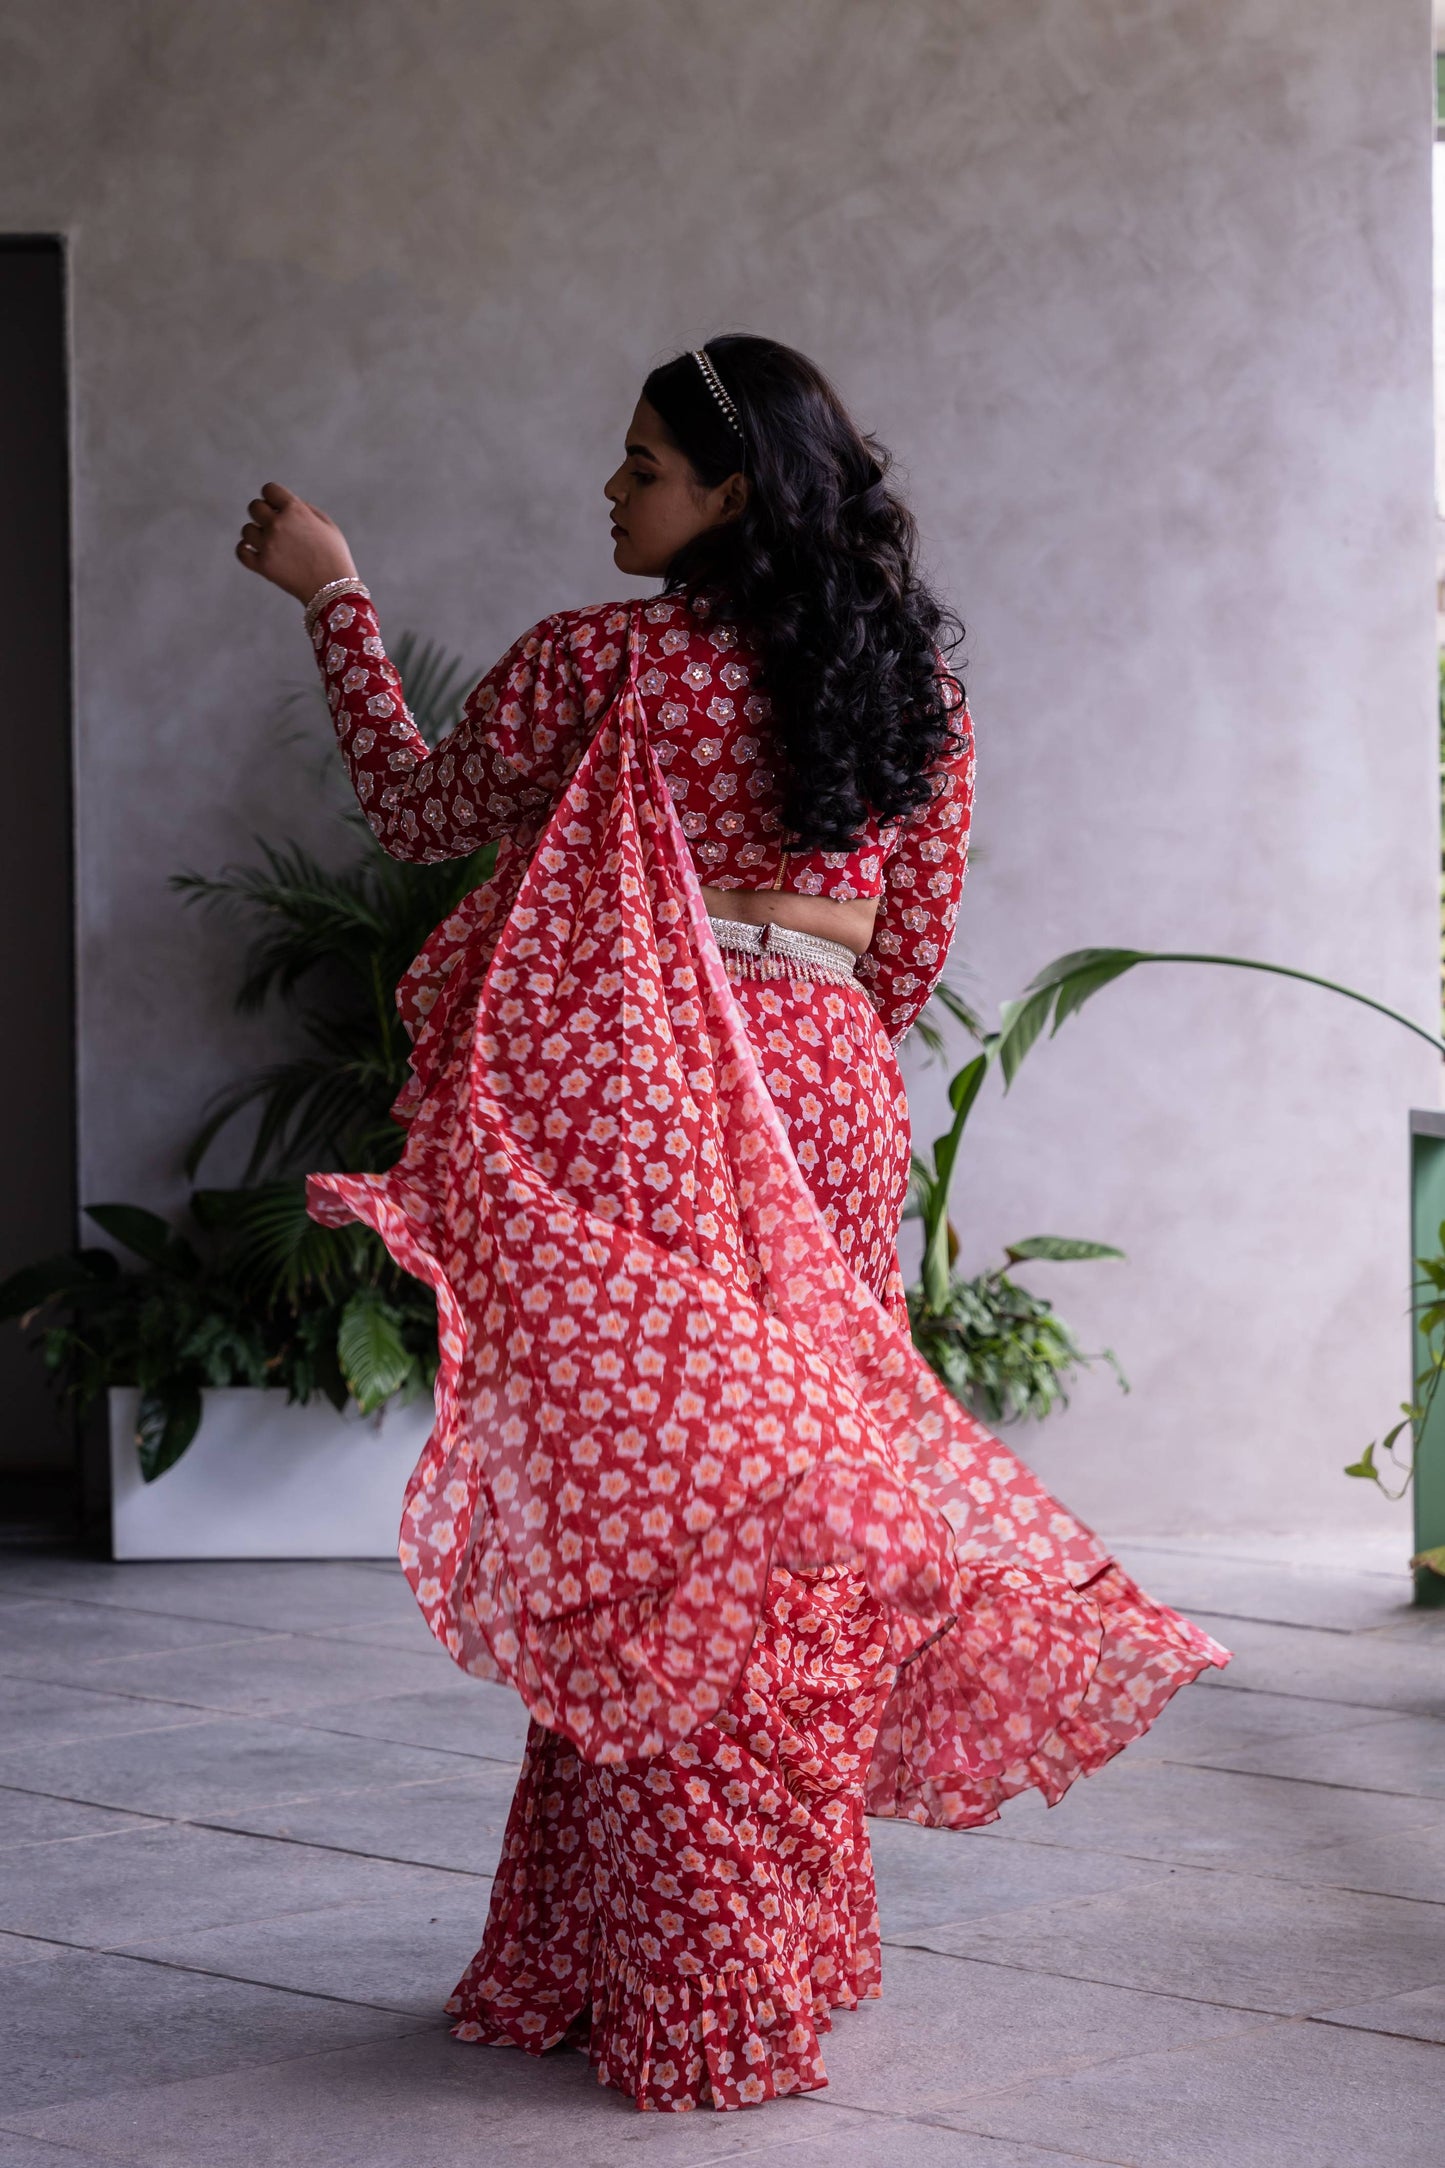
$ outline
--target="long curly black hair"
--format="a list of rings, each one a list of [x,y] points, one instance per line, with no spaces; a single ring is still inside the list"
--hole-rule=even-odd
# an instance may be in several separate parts
[[[890,455],[856,426],[823,372],[803,354],[767,338],[733,334],[711,339],[704,350],[741,426],[736,429],[693,354],[686,353],[650,372],[642,392],[707,488],[742,470],[751,487],[741,516],[696,538],[673,558],[663,590],[702,599],[744,627],[760,661],[760,687],[771,699],[773,750],[784,821],[794,849],[853,848],[870,817],[886,823],[926,803],[933,769],[957,744],[963,684],[937,661],[963,639],[963,624],[933,594],[918,573],[916,522],[886,482]]]

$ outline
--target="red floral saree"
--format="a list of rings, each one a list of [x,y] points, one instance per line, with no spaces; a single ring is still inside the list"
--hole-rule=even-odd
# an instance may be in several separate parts
[[[832,2007],[877,1991],[877,1934],[862,1812],[964,1829],[1028,1786],[1052,1801],[1147,1727],[1175,1689],[1227,1654],[1189,1623],[1149,1602],[1017,1460],[954,1402],[913,1349],[894,1287],[863,1284],[830,1231],[760,1067],[758,989],[738,987],[721,958],[636,691],[637,614],[630,671],[531,852],[503,843],[496,874],[432,938],[401,990],[415,1045],[407,1149],[389,1174],[314,1176],[311,1210],[327,1224],[362,1219],[437,1296],[441,1355],[435,1431],[407,1489],[399,1556],[429,1625],[463,1669],[516,1685],[535,1720],[485,1942],[452,2004],[461,2036],[541,2048],[589,2030],[598,2072],[646,2106],[736,2105],[824,2082],[815,2039]],[[850,1115],[899,1163],[899,1107],[854,1096]],[[867,1006],[862,989],[810,987],[812,996]],[[874,1217],[896,1225],[896,1179]]]

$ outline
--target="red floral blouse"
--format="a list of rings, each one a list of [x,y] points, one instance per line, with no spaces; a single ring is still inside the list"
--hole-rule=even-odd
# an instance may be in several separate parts
[[[873,938],[858,972],[895,1043],[915,1020],[942,972],[961,897],[972,800],[973,745],[967,709],[960,712],[964,743],[938,770],[932,802],[905,821],[871,825],[853,851],[784,851],[779,795],[767,761],[768,698],[755,688],[756,661],[734,624],[711,621],[705,604],[666,597],[641,605],[643,648],[638,684],[651,742],[693,851],[699,882],[722,889],[774,889],[837,900],[881,897]],[[413,724],[369,601],[349,593],[321,610],[312,634],[342,752],[367,821],[389,855],[423,864],[469,853],[494,836],[540,832],[615,688],[627,651],[628,604],[558,611],[516,641],[473,690],[453,731],[431,752]]]

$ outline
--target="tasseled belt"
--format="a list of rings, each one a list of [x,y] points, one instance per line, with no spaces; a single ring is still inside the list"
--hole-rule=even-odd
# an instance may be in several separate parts
[[[709,916],[709,922],[730,974],[738,977],[820,979],[852,984],[856,976],[856,955],[847,945],[773,923],[763,925]]]

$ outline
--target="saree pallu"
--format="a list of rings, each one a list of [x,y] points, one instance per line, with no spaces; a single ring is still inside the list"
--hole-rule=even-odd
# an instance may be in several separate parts
[[[593,2061],[644,2106],[731,2105],[822,2082],[815,2033],[829,2006],[876,1990],[876,1937],[861,1811],[966,1828],[1030,1785],[1052,1800],[1148,1726],[1173,1691],[1227,1652],[1134,1589],[1083,1526],[950,1398],[913,1349],[888,1257],[896,1231],[907,1134],[890,1054],[860,990],[812,985],[772,1020],[757,1006],[769,987],[730,982],[635,694],[633,667],[533,850],[503,845],[496,874],[433,936],[400,990],[414,1040],[406,1151],[389,1174],[312,1177],[311,1210],[329,1224],[360,1218],[438,1297],[437,1425],[408,1487],[398,1555],[430,1627],[464,1669],[515,1684],[535,1719],[481,1969],[458,1990],[463,2032],[541,2047],[590,2016]],[[828,1145],[862,1160],[821,1204],[802,1165],[813,1120],[820,1195],[829,1189]],[[855,1058],[870,1023],[877,1077]]]

